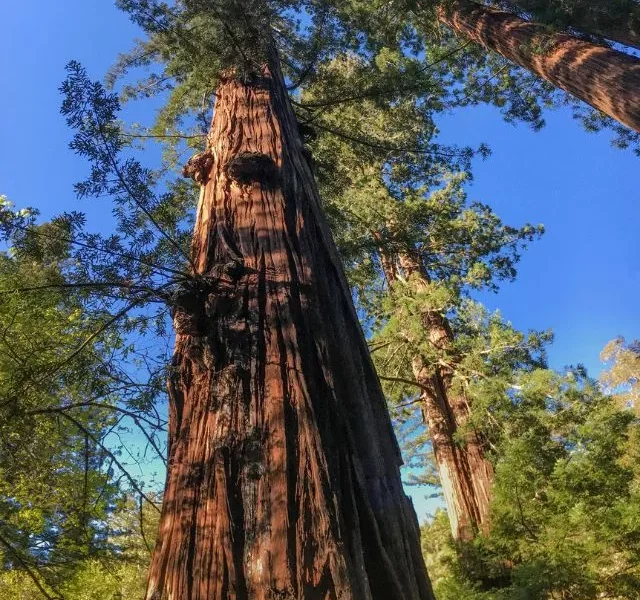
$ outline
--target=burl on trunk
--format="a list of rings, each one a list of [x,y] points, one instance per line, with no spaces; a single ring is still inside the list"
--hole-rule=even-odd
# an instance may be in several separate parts
[[[158,540],[148,579],[147,600],[431,600],[433,596],[420,551],[418,524],[410,500],[404,495],[399,472],[400,456],[385,403],[321,206],[277,62],[273,58],[262,73],[241,79],[229,76],[220,83],[207,151],[190,162],[186,170],[202,184],[192,249],[198,280],[178,298],[175,314],[176,342],[170,382],[169,464]]]

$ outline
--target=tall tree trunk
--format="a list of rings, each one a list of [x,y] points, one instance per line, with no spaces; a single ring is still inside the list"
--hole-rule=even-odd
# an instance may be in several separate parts
[[[459,430],[465,426],[470,414],[469,406],[463,395],[454,392],[452,388],[453,369],[449,364],[426,365],[420,355],[413,357],[414,378],[421,389],[421,400],[423,415],[428,427],[454,539],[469,540],[479,531],[487,531],[489,526],[489,511],[493,478],[493,467],[485,456],[485,445],[479,434],[473,431],[467,432],[463,443],[457,440]],[[445,317],[436,312],[429,312],[423,321],[431,342],[438,351],[446,352],[453,345],[453,333]],[[397,258],[398,265],[406,277],[417,286],[424,288],[429,284],[429,276],[421,266],[419,260],[407,253],[400,253]],[[397,280],[398,270],[393,259],[381,250],[381,259],[386,278],[391,283]]]
[[[617,24],[606,25],[568,6],[565,10],[560,7],[564,16],[569,20],[571,27],[584,33],[590,33],[633,48],[640,49],[640,33],[633,24],[640,21],[640,7],[636,6],[631,8],[631,12],[624,14],[616,14]],[[540,6],[539,2],[528,0],[505,0],[505,3],[526,13],[530,13]],[[612,8],[607,6],[611,0],[602,0],[598,3],[592,2],[594,12],[599,10],[604,13]],[[601,10],[597,5],[600,4]]]
[[[498,10],[466,0],[452,0],[438,8],[438,18],[456,33],[486,47],[530,71],[631,128],[640,132],[640,60],[636,57],[562,33],[549,34],[544,27],[527,21],[511,13]]]
[[[169,464],[158,539],[148,579],[147,600],[431,600],[433,596],[420,551],[418,523],[411,502],[403,491],[399,469],[401,459],[385,403],[333,241],[324,218],[312,173],[303,155],[303,146],[275,54],[261,74],[239,79],[229,76],[220,83],[207,152],[191,159],[186,171],[202,183],[192,250],[200,284],[185,292],[175,313],[176,344],[169,384],[170,404]]]

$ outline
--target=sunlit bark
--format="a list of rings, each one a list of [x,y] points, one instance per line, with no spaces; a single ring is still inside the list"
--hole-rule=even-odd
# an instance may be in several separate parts
[[[640,61],[637,57],[577,38],[568,34],[547,32],[544,27],[527,21],[511,13],[502,11],[466,0],[451,0],[438,9],[438,18],[456,33],[498,53],[636,131],[640,131]]]

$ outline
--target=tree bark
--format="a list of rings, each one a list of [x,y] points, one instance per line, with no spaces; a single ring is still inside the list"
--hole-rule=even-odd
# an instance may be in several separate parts
[[[465,397],[452,391],[453,367],[446,365],[427,365],[421,356],[415,355],[412,362],[415,381],[421,387],[421,404],[424,419],[428,427],[454,539],[470,540],[480,531],[487,532],[489,527],[489,512],[494,474],[492,464],[485,458],[485,445],[480,435],[474,431],[466,432],[463,441],[457,439],[459,432],[467,423],[471,411]],[[453,345],[453,333],[445,317],[434,311],[425,316],[424,325],[435,348],[444,353]],[[421,266],[419,260],[407,253],[400,253],[397,258],[398,265],[406,277],[416,285],[423,288],[429,284],[429,276]],[[393,260],[381,250],[381,259],[386,278],[390,284],[397,280],[398,269]]]
[[[383,395],[373,367],[337,252],[327,225],[275,54],[261,74],[242,78],[226,77],[219,86],[207,151],[190,162],[186,171],[202,183],[192,249],[199,283],[183,293],[174,315],[176,342],[170,381],[169,463],[158,540],[148,578],[147,600],[431,600],[433,596],[420,551],[418,523],[411,502],[402,489],[399,468],[401,460]]]
[[[456,33],[500,54],[509,60],[532,72],[634,130],[640,131],[640,59],[624,53],[562,33],[549,34],[543,26],[529,22],[513,14],[465,0],[453,0],[438,8],[438,18]]]

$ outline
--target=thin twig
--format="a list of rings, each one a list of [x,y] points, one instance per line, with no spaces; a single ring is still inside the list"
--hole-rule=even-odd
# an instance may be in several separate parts
[[[149,543],[148,543],[146,535],[144,530],[143,509],[143,499],[140,495],[139,502],[139,523],[141,536],[149,554],[152,554],[152,549]]]

